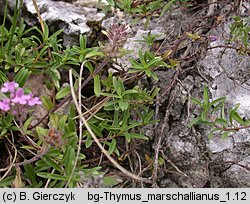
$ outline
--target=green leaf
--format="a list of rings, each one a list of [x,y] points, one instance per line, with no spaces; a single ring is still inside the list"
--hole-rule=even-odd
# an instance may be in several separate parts
[[[95,76],[94,77],[94,92],[97,97],[99,97],[101,93],[101,86],[100,77],[101,76],[97,75]]]
[[[39,137],[42,138],[48,134],[48,130],[38,126],[36,127],[36,131]]]
[[[23,126],[23,131],[26,132],[27,131],[29,126],[32,121],[33,117],[32,116],[28,118],[25,122]]]
[[[72,103],[70,106],[69,115],[68,114],[69,118],[74,118],[76,116],[76,112],[75,107]]]
[[[161,167],[165,162],[165,160],[161,157],[159,157],[158,159],[158,163]]]
[[[201,121],[201,117],[199,117],[192,119],[192,121],[186,126],[190,128],[192,127],[192,126],[197,124]]]
[[[36,178],[36,174],[34,170],[32,165],[30,164],[25,164],[24,167],[26,173],[25,176],[30,180],[33,185],[36,185],[37,183]]]
[[[113,125],[111,125],[117,128],[120,128],[119,121],[119,112],[118,111],[114,111],[114,115],[113,119],[114,117],[113,121]]]
[[[129,133],[128,132],[124,132],[124,135],[128,143],[129,142],[131,141],[131,137]]]
[[[124,134],[128,142],[130,142],[132,138],[133,139],[139,139],[148,140],[148,136],[147,138],[146,136],[141,134],[133,133],[124,132]]]
[[[115,186],[121,182],[122,181],[117,181],[119,180],[111,176],[105,176],[103,179],[103,183],[104,185],[112,187]]]
[[[143,68],[147,67],[147,65],[144,57],[145,53],[144,52],[144,56],[141,49],[139,49],[138,53],[141,64],[142,62],[142,67],[145,67]]]
[[[113,76],[113,86],[116,92],[118,93],[118,82],[115,76]]]
[[[49,34],[49,29],[46,23],[44,21],[44,28],[43,37],[43,41],[45,44],[48,40]]]
[[[225,119],[221,118],[216,118],[215,123],[222,125],[223,127],[228,125],[228,123]]]
[[[235,107],[230,110],[229,118],[230,120],[231,125],[233,121],[233,116],[234,114],[238,109],[240,105],[241,104],[236,104]]]
[[[99,127],[92,123],[89,123],[90,128],[92,129],[95,134],[99,137],[102,137],[103,136],[102,131]]]
[[[37,150],[35,147],[27,145],[22,145],[20,148],[27,150]]]
[[[135,124],[137,123],[133,121],[130,126],[129,128],[128,124],[128,121],[131,115],[130,112],[130,110],[128,109],[123,112],[123,117],[121,123],[122,121],[121,127],[121,131],[126,131],[130,128],[133,128],[134,124]]]
[[[8,81],[8,77],[0,70],[0,84],[4,84],[3,83]],[[1,60],[1,59],[0,58],[0,60]]]
[[[230,133],[231,132],[224,132],[221,136],[222,140],[225,140]]]
[[[154,91],[150,91],[153,93],[151,93],[151,97],[152,99],[156,97],[160,90],[161,89],[156,87],[152,90]]]
[[[39,172],[38,171],[37,176],[48,179],[58,180],[62,181],[66,181],[69,179],[65,176],[56,174],[45,172]]]
[[[77,133],[75,132],[70,132],[66,133],[64,136],[63,134],[63,139],[72,138],[73,138],[77,137]]]
[[[0,187],[11,187],[15,178],[15,176],[9,176],[4,179],[0,181]]]
[[[61,88],[56,95],[56,98],[57,100],[63,98],[69,94],[70,92],[70,86],[66,86],[66,87]]]
[[[110,5],[105,5],[102,9],[103,13],[105,13],[106,14],[109,10],[110,12],[111,6]]]
[[[115,1],[111,0],[107,0],[108,4],[113,7],[115,7]]]
[[[130,94],[136,94],[139,92],[137,90],[131,89],[129,90],[127,90],[122,93],[122,97],[123,96]]]
[[[116,142],[117,144],[116,139],[112,139],[112,140],[109,147],[108,153],[111,154],[113,153],[116,148]]]
[[[53,33],[50,37],[51,39],[56,37],[63,32],[63,29],[61,29]]]
[[[36,173],[39,172],[46,170],[46,172],[49,168],[50,170],[50,166],[49,166],[42,160],[38,160],[36,163],[36,167],[35,165],[34,169]]]
[[[148,111],[148,115],[147,113],[145,119],[144,117],[144,122],[147,123],[149,123],[152,118],[154,114],[154,111],[150,111],[149,113]],[[145,116],[146,115],[144,115],[144,116]]]
[[[82,36],[84,35],[80,35],[80,41],[79,39],[80,43],[80,48],[83,50],[87,49],[86,48],[87,40],[87,36],[86,35]]]
[[[200,107],[202,107],[202,101],[201,103],[198,99],[191,97],[191,101]]]
[[[118,103],[121,110],[124,111],[128,109],[129,105],[129,103],[128,102],[123,100],[119,100]]]
[[[118,88],[117,92],[118,96],[122,96],[122,94],[125,90],[125,89],[122,79],[118,78],[117,85],[118,83]]]
[[[5,136],[5,134],[9,131],[7,129],[3,129],[0,134],[0,137]]]
[[[207,120],[207,111],[205,110],[203,110],[200,115],[200,116],[202,120],[203,121]]]
[[[8,114],[8,115],[2,118],[2,120],[3,124],[2,122],[3,127],[8,128],[10,128],[11,127],[13,123],[12,124],[14,117],[14,116],[10,114]]]
[[[44,155],[42,159],[45,163],[53,168],[58,171],[62,173],[63,173],[61,166],[54,161],[50,158],[48,156]]]
[[[52,148],[47,152],[46,156],[50,158],[53,157],[57,157],[61,155],[61,153],[59,149],[52,149]]]
[[[110,102],[105,103],[104,108],[105,111],[112,111],[116,109],[116,105],[118,102],[118,100],[111,100],[113,101],[108,101]]]
[[[151,77],[153,72],[151,70],[147,69],[144,70],[147,76],[150,77]]]
[[[68,128],[69,132],[76,132],[76,124],[72,118],[71,116],[68,120]]]
[[[58,127],[63,133],[65,129],[65,124],[67,120],[68,116],[66,115],[62,115],[64,116],[61,116],[58,122]]]
[[[236,121],[241,125],[248,125],[249,123],[249,121],[244,121],[240,115],[239,116],[238,112],[234,112],[232,116],[232,118]]]
[[[68,143],[69,146],[76,147],[78,140],[78,138],[77,133],[76,135],[71,137],[69,142]]]
[[[54,105],[51,100],[50,97],[46,96],[41,96],[41,98],[44,108],[48,111],[49,111],[54,108]]]
[[[66,172],[67,177],[69,177],[70,176],[73,169],[73,167],[75,159],[75,151],[73,147],[72,146],[68,146],[68,147],[64,155],[63,160]]]
[[[86,55],[85,57],[86,59],[89,58],[96,56],[101,56],[101,57],[105,56],[104,53],[93,50],[94,51],[92,51],[87,54]]]
[[[87,139],[85,143],[85,147],[88,148],[92,145],[93,141],[91,136],[89,135],[88,134]]]
[[[54,65],[56,66],[52,68],[54,69],[50,69],[48,72],[48,74],[52,80],[57,89],[61,88],[60,87],[60,82],[59,82],[61,78],[60,72],[56,69],[58,68],[62,65],[58,64],[58,65]]]
[[[151,71],[150,70],[151,74],[150,74],[152,78],[156,81],[158,81],[158,78],[155,72]]]
[[[49,118],[50,124],[51,129],[53,127],[54,128],[58,127],[58,124],[59,118],[57,113],[53,113],[49,115],[51,116]]]
[[[156,66],[158,62],[160,62],[162,59],[159,57],[155,57],[155,58],[149,61],[147,65],[149,67]]]
[[[223,102],[221,109],[221,114],[220,114],[222,119],[225,119],[225,107]]]
[[[208,88],[205,84],[204,86],[203,93],[203,108],[205,112],[206,114],[209,108],[209,95]]]
[[[223,104],[224,103],[226,98],[224,97],[220,97],[222,98],[219,98],[213,101],[209,104],[209,107],[214,106],[218,103]]]
[[[23,68],[21,69],[20,69],[14,78],[14,81],[18,83],[20,87],[23,87],[26,81],[30,75],[31,73],[32,72],[27,70],[29,69]]]
[[[212,110],[211,114],[215,113],[218,109],[222,109],[223,106],[224,108],[224,102],[219,102],[221,103],[217,103],[217,105],[215,105],[212,109]]]

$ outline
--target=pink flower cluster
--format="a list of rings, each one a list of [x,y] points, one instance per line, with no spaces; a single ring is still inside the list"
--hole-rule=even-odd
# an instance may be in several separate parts
[[[0,110],[7,111],[8,111],[13,107],[17,105],[29,105],[27,106],[41,105],[42,103],[38,97],[33,97],[33,93],[25,94],[23,88],[19,88],[19,84],[13,81],[14,82],[5,82],[2,87],[1,90],[2,93],[9,93],[9,98],[7,97],[0,101]]]
[[[113,24],[110,28],[108,32],[108,37],[111,44],[116,45],[118,42],[118,44],[122,43],[127,40],[128,36],[128,28],[127,26],[123,24],[121,25],[117,24]]]

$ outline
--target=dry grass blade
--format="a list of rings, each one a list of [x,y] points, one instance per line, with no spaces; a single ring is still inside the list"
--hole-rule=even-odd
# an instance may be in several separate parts
[[[142,181],[146,182],[150,182],[150,180],[145,178],[138,177],[138,176],[133,174],[124,168],[115,160],[114,160],[104,148],[97,138],[96,136],[89,126],[86,120],[81,113],[81,109],[79,106],[74,89],[73,83],[72,70],[70,70],[69,73],[70,86],[71,90],[72,97],[76,107],[78,113],[81,120],[92,137],[95,142],[101,150],[105,156],[109,159],[112,164],[121,171],[127,176],[133,179]]]
[[[78,146],[77,153],[73,168],[70,176],[65,187],[66,189],[70,183],[70,182],[72,178],[77,165],[77,164],[81,149],[82,132],[82,125],[83,127],[82,121],[79,117],[79,133]],[[82,115],[82,111],[81,94],[81,89],[79,88],[78,91],[78,98],[79,104],[78,102],[79,110],[79,115]],[[80,88],[82,85],[82,76],[84,65],[86,62],[85,60],[81,65],[79,79],[79,86]],[[72,82],[71,85],[73,89],[74,92],[73,82],[71,81]],[[72,93],[72,90],[71,91]]]
[[[93,117],[97,118],[101,120],[103,120],[103,119],[97,116],[96,117],[96,113],[110,100],[110,97],[106,97],[101,101],[99,102],[94,106],[89,109],[88,109],[84,106],[82,107],[86,110],[83,114],[84,118],[86,118],[86,121],[90,120]],[[79,118],[79,116],[77,116],[73,119],[75,119]]]
[[[17,150],[15,146],[12,142],[7,139],[14,149],[15,153],[14,152],[14,157],[11,163],[6,169],[7,170],[4,175],[0,178],[0,183],[3,179],[4,181],[4,179],[9,173],[14,165],[15,161],[17,157]],[[12,156],[10,150],[8,149],[9,154],[12,159]]]
[[[33,2],[33,4],[37,13],[41,27],[43,32],[45,31],[44,26],[44,24],[40,14],[36,0],[32,0]]]

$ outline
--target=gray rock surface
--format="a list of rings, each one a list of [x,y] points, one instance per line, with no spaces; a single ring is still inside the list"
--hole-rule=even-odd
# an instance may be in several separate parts
[[[236,104],[240,103],[239,113],[246,117],[249,117],[250,99],[249,90],[250,92],[249,75],[250,63],[249,56],[241,55],[232,49],[226,48],[215,48],[208,51],[206,57],[198,63],[201,67],[200,71],[203,73],[206,78],[212,79],[210,83],[214,84],[210,90],[213,99],[226,96],[227,100],[227,107],[231,108]],[[206,140],[206,145],[207,149],[210,153],[211,165],[210,167],[217,175],[215,180],[220,180],[220,183],[225,187],[250,187],[250,173],[248,167],[249,167],[250,143],[250,133],[249,128],[232,134],[224,140],[220,138],[220,135],[216,135],[210,140]],[[225,35],[229,35],[229,26],[232,21],[228,21],[223,27],[219,27],[215,32],[219,37],[217,41],[212,43],[210,46],[214,47],[220,45],[222,45],[226,43],[222,36],[221,32],[223,29]],[[237,164],[245,163],[246,168],[238,165]],[[236,162],[236,164],[228,163],[229,162]],[[220,165],[217,164],[219,161]]]
[[[161,179],[160,185],[163,187],[172,187],[176,186],[181,187],[202,187],[206,186],[215,187],[250,187],[250,165],[249,161],[250,151],[250,130],[246,129],[235,133],[223,139],[218,135],[214,135],[210,141],[207,137],[211,128],[204,126],[199,126],[192,130],[186,127],[190,115],[198,115],[200,112],[192,105],[188,103],[188,93],[202,101],[202,90],[204,84],[208,84],[210,88],[210,92],[212,99],[227,96],[226,110],[239,103],[241,104],[239,111],[244,116],[249,117],[250,99],[249,90],[250,92],[249,73],[250,66],[249,56],[241,55],[232,49],[226,48],[215,48],[207,51],[204,57],[200,56],[200,60],[193,66],[198,69],[199,75],[187,76],[180,80],[170,94],[169,99],[174,94],[176,94],[175,98],[169,111],[168,123],[164,131],[164,136],[162,148],[167,158],[177,166],[180,172],[170,173],[164,175]],[[209,35],[214,35],[218,36],[218,40],[210,43],[209,47],[213,47],[227,44],[223,37],[230,34],[229,26],[232,22],[229,16],[223,25],[214,29]],[[159,83],[160,88],[166,86],[166,82],[160,78]],[[166,107],[162,106],[160,111],[165,111]],[[160,119],[162,121],[164,117],[164,112],[163,112]],[[162,123],[156,128],[161,129]]]

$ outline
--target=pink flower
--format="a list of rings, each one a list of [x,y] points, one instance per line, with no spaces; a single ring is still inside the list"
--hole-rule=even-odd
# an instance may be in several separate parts
[[[24,95],[24,92],[22,88],[19,88],[16,92],[15,97],[12,99],[10,100],[14,103],[18,103],[22,105],[23,105],[27,104],[27,101],[31,99],[31,95]]]
[[[19,87],[18,83],[17,83],[13,81],[14,82],[5,82],[2,88],[1,89],[2,92],[6,93],[7,92],[14,93],[16,88]]]
[[[38,97],[34,97],[33,99],[33,94],[31,93],[29,94],[30,98],[29,100],[28,98],[28,105],[31,106],[37,105],[41,105],[42,103]]]
[[[218,36],[212,35],[210,36],[209,37],[211,42],[213,42],[217,41],[218,38],[216,37]]]
[[[38,97],[33,97],[33,95],[32,93],[26,94],[24,93],[24,89],[22,88],[17,88],[19,87],[18,83],[14,82],[6,82],[1,89],[1,90],[3,93],[8,92],[10,93],[9,98],[6,98],[1,101],[0,102],[0,110],[7,111],[11,110],[11,113],[15,115],[22,114],[23,110],[28,106],[41,105],[42,103]],[[18,106],[18,112],[15,107],[15,106]],[[22,106],[19,105],[24,105]]]
[[[4,111],[6,111],[10,110],[10,106],[9,102],[10,104],[10,99],[6,98],[7,99],[3,99],[3,101],[0,101],[0,109]]]
[[[112,44],[121,43],[127,40],[128,34],[128,28],[127,26],[123,24],[121,25],[117,24],[113,24],[110,28],[108,32],[108,37],[110,41]]]

